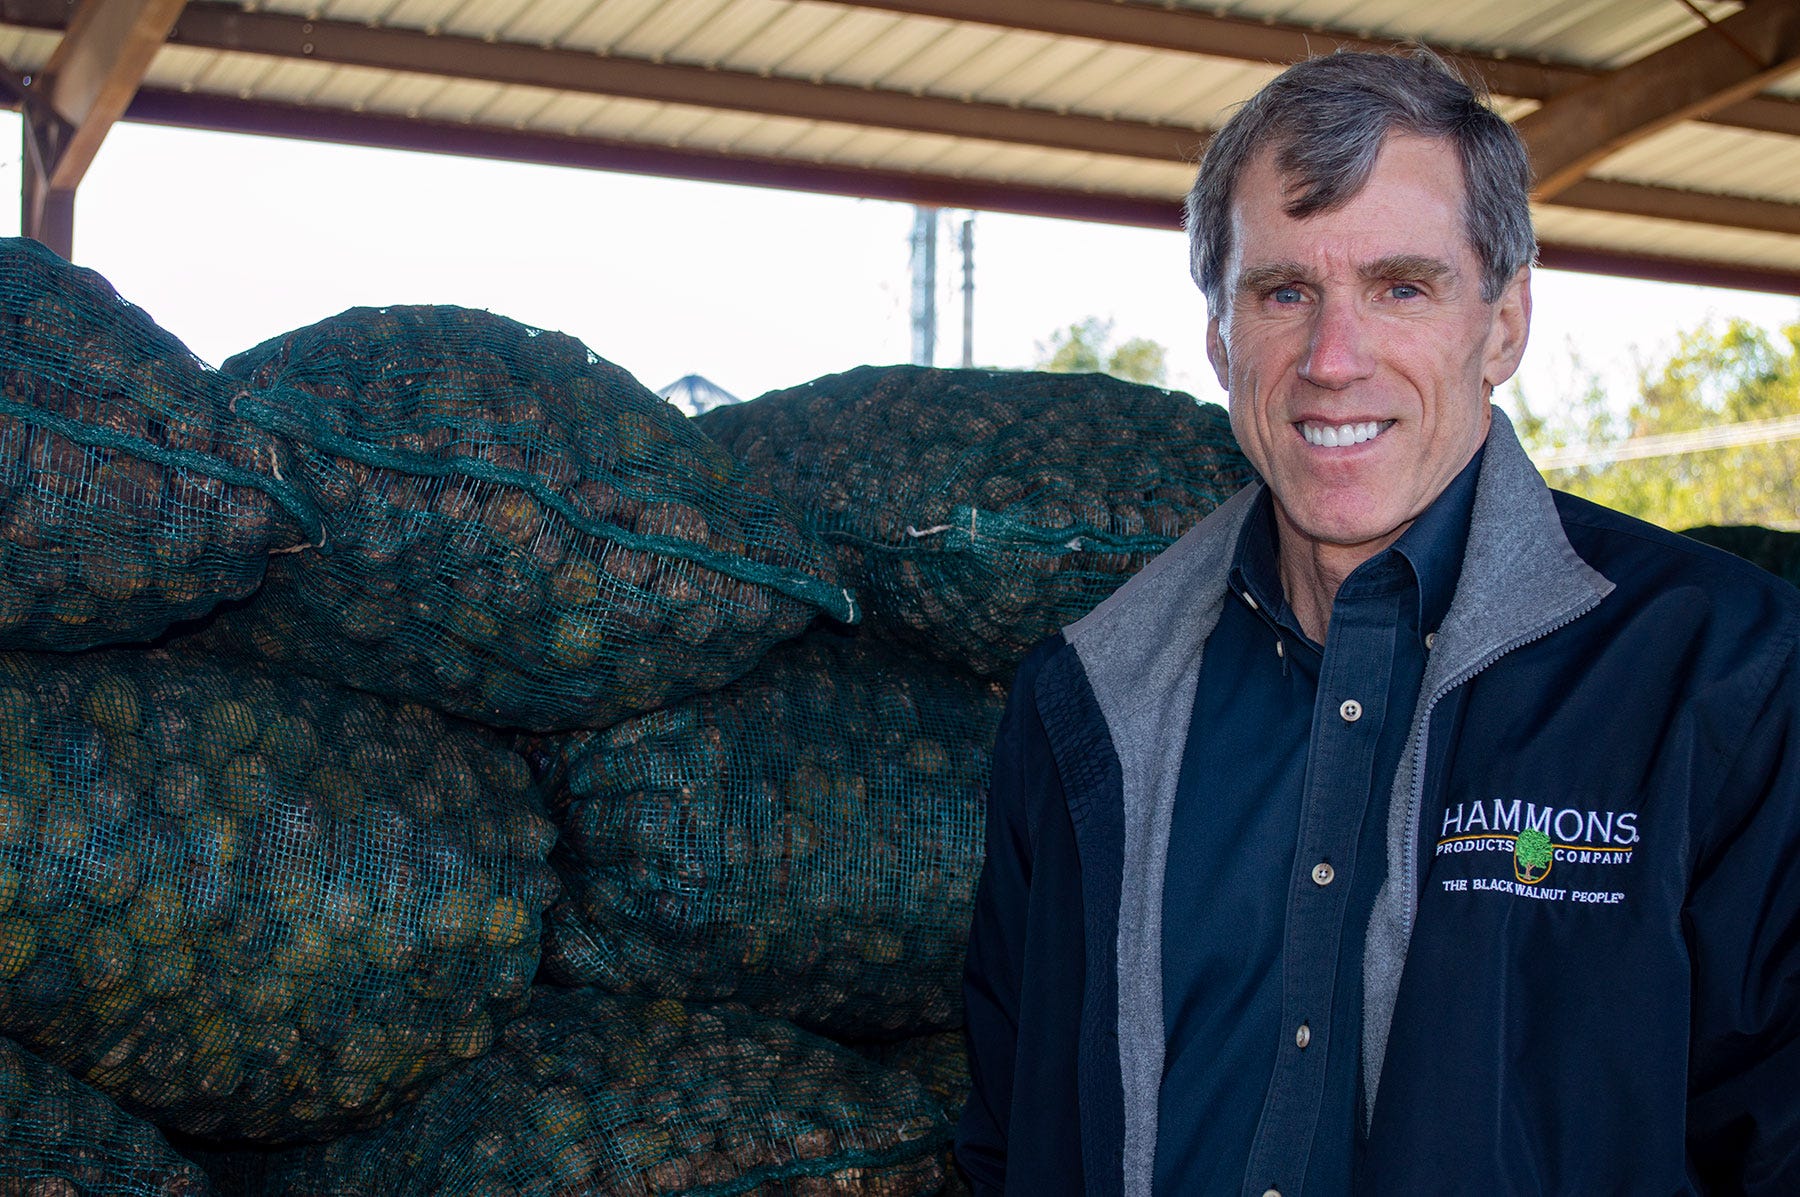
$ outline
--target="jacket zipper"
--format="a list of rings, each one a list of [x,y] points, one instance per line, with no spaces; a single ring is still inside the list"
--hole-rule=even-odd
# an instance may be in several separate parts
[[[1421,749],[1416,753],[1411,781],[1407,832],[1403,841],[1403,894],[1413,895],[1417,887],[1417,845],[1424,798],[1424,778],[1428,755],[1428,723],[1437,703],[1453,690],[1469,681],[1505,655],[1532,642],[1542,639],[1573,622],[1599,605],[1601,598],[1594,596],[1556,621],[1502,646],[1441,686],[1431,697],[1417,724]],[[1403,942],[1410,945],[1418,904],[1415,899],[1406,906]]]

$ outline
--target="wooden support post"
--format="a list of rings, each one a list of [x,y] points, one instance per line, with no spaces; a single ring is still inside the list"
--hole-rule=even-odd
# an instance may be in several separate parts
[[[183,7],[186,0],[83,0],[60,44],[24,96],[22,231],[67,258],[72,256],[74,198],[76,189],[111,127],[125,111]]]

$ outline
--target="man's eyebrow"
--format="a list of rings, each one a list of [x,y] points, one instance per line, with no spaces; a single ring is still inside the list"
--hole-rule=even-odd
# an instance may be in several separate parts
[[[1436,282],[1453,277],[1456,273],[1455,268],[1444,260],[1423,255],[1402,254],[1386,257],[1365,265],[1359,269],[1360,276],[1366,281],[1399,280],[1422,282]]]
[[[1439,282],[1455,276],[1457,272],[1454,266],[1445,260],[1425,255],[1397,254],[1382,258],[1359,267],[1358,275],[1365,281],[1400,280],[1420,282]],[[1301,263],[1288,261],[1268,263],[1245,268],[1238,276],[1235,288],[1241,294],[1258,294],[1287,284],[1304,283],[1311,281],[1311,273]]]
[[[1248,294],[1259,293],[1282,285],[1307,280],[1308,272],[1297,262],[1276,262],[1247,268],[1240,273],[1236,282],[1236,291]]]

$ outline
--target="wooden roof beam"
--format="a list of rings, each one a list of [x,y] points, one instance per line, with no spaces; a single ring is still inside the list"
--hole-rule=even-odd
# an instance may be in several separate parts
[[[1207,134],[1201,129],[888,90],[446,35],[244,11],[215,3],[190,5],[170,37],[172,44],[363,67],[739,112],[1119,156],[1178,161],[1195,161]]]
[[[773,188],[953,208],[966,208],[1179,230],[1180,200],[1067,187],[1008,183],[976,177],[730,153],[705,148],[652,145],[562,134],[408,118],[395,115],[319,108],[219,95],[146,89],[135,99],[127,118],[149,124],[341,144]]]
[[[1611,180],[1585,179],[1565,187],[1550,203],[1555,206],[1773,233],[1800,237],[1800,205],[1727,194],[1661,187]]]
[[[1680,121],[1694,119],[1753,96],[1766,84],[1800,67],[1800,0],[1759,0],[1732,17],[1701,28],[1687,38],[1591,82],[1558,95],[1515,124],[1530,151],[1536,177],[1535,196],[1546,201],[1583,179],[1593,166],[1622,147]]]
[[[30,89],[67,127],[56,140],[46,182],[52,190],[72,190],[86,173],[112,124],[122,117],[183,7],[185,0],[84,0],[71,19],[62,40]]]

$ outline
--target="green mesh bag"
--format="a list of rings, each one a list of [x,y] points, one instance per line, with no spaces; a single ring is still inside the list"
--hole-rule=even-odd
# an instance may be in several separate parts
[[[375,1123],[437,1073],[489,1049],[498,1026],[519,1009],[538,963],[541,917],[557,886],[547,861],[553,833],[524,760],[485,733],[423,707],[164,652],[113,651],[85,654],[0,656],[0,1030],[165,1128],[267,1142],[322,1137]]]
[[[733,1001],[832,1035],[876,1037],[958,1025],[964,950],[981,861],[991,750],[1005,698],[999,687],[873,641],[817,632],[775,649],[749,675],[725,689],[600,731],[545,740],[538,748],[554,817],[564,832],[554,859],[565,881],[565,895],[548,916],[546,975],[564,983],[705,1002]]]
[[[1086,613],[1128,577],[1252,477],[1221,408],[1175,393],[1100,376],[895,367],[864,367],[705,413],[695,421],[773,492],[793,497],[825,540],[839,547],[840,573],[860,591],[868,628],[989,676],[1005,678],[1036,642]]]
[[[941,1106],[948,1122],[954,1125],[960,1117],[972,1088],[963,1029],[913,1037],[892,1042],[856,1045],[855,1050],[866,1057],[914,1076]],[[945,1177],[944,1197],[962,1197],[972,1191],[956,1164],[951,1146],[947,1144],[940,1158]]]
[[[1700,526],[1685,530],[1684,535],[1730,552],[1795,585],[1800,585],[1800,533],[1777,530],[1751,525]]]
[[[968,1098],[971,1086],[964,1030],[960,1027],[954,1030],[904,1038],[899,1040],[858,1044],[854,1049],[868,1058],[912,1074],[945,1109],[952,1120],[959,1116]]]
[[[750,492],[733,462],[668,404],[571,337],[532,329],[496,315],[450,307],[356,309],[266,343],[224,365],[247,389],[236,401],[238,414],[280,435],[293,454],[295,476],[324,514],[322,550],[280,557],[254,602],[218,625],[224,644],[298,671],[379,693],[413,698],[489,724],[543,730],[600,725],[724,684],[748,669],[770,645],[799,633],[820,610],[855,619],[824,547],[811,537],[787,502]]]
[[[493,1054],[438,1081],[420,1101],[384,1127],[327,1144],[256,1156],[198,1156],[222,1192],[247,1197],[506,1197],[684,1194],[688,1197],[732,1197],[739,1194],[867,1194],[888,1197],[937,1193],[943,1182],[939,1154],[952,1129],[916,1080],[780,1021],[738,1010],[539,987],[529,1013],[508,1026]]]
[[[38,1059],[5,1038],[0,1038],[0,1193],[22,1197],[77,1197],[86,1193],[114,1197],[205,1197],[214,1191],[203,1172],[176,1153],[154,1127],[124,1113],[113,1101],[59,1069]]]
[[[256,588],[270,553],[303,542],[315,522],[302,495],[283,480],[274,439],[232,416],[229,385],[90,270],[76,268],[33,240],[0,238],[0,648],[70,650],[149,638]]]

